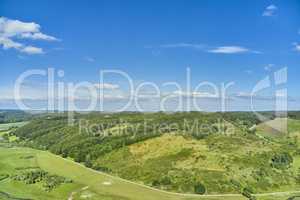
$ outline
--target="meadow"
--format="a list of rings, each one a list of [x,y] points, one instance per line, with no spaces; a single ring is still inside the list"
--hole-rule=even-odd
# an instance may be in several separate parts
[[[39,185],[29,185],[8,179],[0,181],[0,199],[9,199],[7,200],[17,199],[21,200],[26,199],[35,199],[39,200],[56,199],[58,200],[69,199],[116,200],[158,200],[218,200],[246,200],[246,198],[241,195],[223,195],[221,194],[213,196],[198,196],[168,193],[149,188],[129,182],[125,180],[102,173],[91,170],[70,160],[67,160],[48,152],[36,150],[28,148],[12,148],[0,147],[0,172],[1,174],[5,173],[12,174],[16,172],[18,167],[32,168],[37,167],[46,171],[72,179],[75,182],[61,186],[50,192],[43,191]],[[291,194],[287,194],[265,195],[257,198],[260,200],[281,200],[298,194],[296,193]],[[4,198],[4,193],[12,197],[10,198]],[[32,156],[29,160],[25,160],[22,158]]]
[[[29,122],[16,122],[14,123],[5,123],[1,124],[0,122],[0,131],[2,131],[7,130],[11,128],[20,127],[28,123]]]
[[[134,184],[121,179],[97,172],[91,170],[70,160],[67,160],[47,152],[26,148],[12,148],[0,147],[0,174],[7,174],[12,175],[17,172],[19,168],[39,168],[51,173],[72,179],[74,182],[69,184],[65,184],[50,192],[46,192],[42,190],[40,185],[33,184],[29,185],[8,178],[0,181],[0,194],[8,194],[11,198],[6,199],[38,199],[42,200],[53,199],[89,199],[120,200],[136,200],[140,199],[153,200],[159,199],[166,200],[172,199],[176,200],[191,199],[219,199],[216,197],[210,197],[206,198],[202,197],[186,197],[174,194],[169,194]],[[245,199],[241,195],[221,198],[224,199],[233,199],[240,200]],[[30,159],[24,159],[24,157],[30,157]],[[5,198],[0,196],[0,199]]]

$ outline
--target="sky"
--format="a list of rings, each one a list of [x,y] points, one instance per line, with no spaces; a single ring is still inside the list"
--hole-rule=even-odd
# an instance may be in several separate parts
[[[256,85],[265,78],[269,78],[270,86],[256,94],[255,98],[259,101],[256,106],[261,110],[274,109],[277,88],[287,90],[289,109],[300,109],[300,100],[298,78],[300,74],[300,1],[294,0],[285,1],[266,0],[230,0],[226,1],[208,0],[136,1],[132,0],[124,1],[61,1],[55,0],[36,1],[0,0],[0,108],[17,108],[15,100],[19,98],[26,100],[28,104],[40,107],[50,98],[47,90],[49,85],[45,76],[31,76],[22,83],[22,97],[15,97],[14,87],[21,74],[29,70],[42,70],[54,69],[56,77],[54,97],[58,99],[57,85],[59,81],[66,85],[71,83],[76,84],[88,82],[94,85],[96,90],[102,89],[106,94],[102,97],[107,99],[105,110],[112,110],[126,100],[131,94],[128,80],[119,74],[113,73],[105,76],[105,80],[99,83],[101,70],[116,70],[126,73],[133,82],[135,90],[144,83],[150,82],[154,84],[142,88],[140,98],[145,110],[158,110],[159,98],[155,96],[154,83],[162,92],[159,96],[173,95],[182,97],[185,105],[187,99],[196,98],[204,110],[215,111],[222,110],[220,97],[221,85],[232,83],[226,94],[229,106],[225,110],[249,110],[249,98]],[[275,73],[283,69],[285,70],[282,76],[286,77],[286,81],[277,85]],[[88,92],[81,88],[76,94],[82,105]],[[179,100],[171,100],[166,106],[172,111]],[[196,91],[197,85],[210,82],[210,84]],[[182,87],[175,87],[167,82],[175,82]],[[70,96],[64,91],[64,99]],[[130,105],[129,109],[135,110],[134,105]],[[190,84],[187,78],[187,74],[190,74]],[[218,94],[214,90],[217,86]]]

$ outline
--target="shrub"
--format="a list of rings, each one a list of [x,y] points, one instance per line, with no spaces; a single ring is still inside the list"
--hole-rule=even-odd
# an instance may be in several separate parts
[[[252,199],[256,197],[252,196],[253,190],[249,187],[245,187],[244,189],[243,187],[242,195],[246,197],[251,200],[255,200],[256,199]]]
[[[197,194],[202,194],[200,195],[205,194],[206,190],[205,186],[201,183],[197,183],[194,187],[194,192]]]
[[[59,176],[55,175],[50,175],[49,173],[42,170],[32,170],[28,171],[24,171],[12,177],[13,180],[25,182],[23,183],[28,184],[42,183],[42,186],[44,190],[49,192],[50,191],[62,184],[65,183],[72,183],[72,180]]]
[[[0,181],[7,179],[9,176],[8,174],[0,174]]]
[[[291,155],[289,153],[285,152],[283,153],[278,153],[273,156],[271,160],[271,166],[274,168],[280,169],[284,169],[290,167],[290,165],[293,161],[293,159]]]

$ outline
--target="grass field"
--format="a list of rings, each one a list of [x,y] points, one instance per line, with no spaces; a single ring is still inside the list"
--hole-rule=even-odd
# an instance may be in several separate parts
[[[17,167],[38,167],[48,172],[70,178],[75,181],[74,183],[63,185],[50,192],[45,192],[37,185],[28,185],[7,179],[0,182],[0,191],[9,194],[14,198],[33,199],[39,199],[43,200],[52,199],[78,199],[125,200],[158,200],[183,200],[206,199],[221,199],[217,197],[187,197],[180,195],[175,195],[153,190],[148,188],[137,185],[103,174],[97,173],[73,162],[59,157],[47,152],[40,151],[26,148],[6,148],[0,147],[0,173],[14,174]],[[222,199],[235,200],[243,200],[243,197],[232,197],[222,197]],[[35,156],[29,160],[22,159],[23,156]]]
[[[11,175],[16,173],[18,167],[38,167],[50,173],[60,175],[71,179],[75,182],[60,186],[56,189],[50,192],[43,191],[39,185],[28,185],[8,179],[2,180],[0,183],[0,199],[6,199],[10,200],[15,199],[36,199],[41,200],[54,199],[61,200],[65,199],[72,200],[78,199],[105,200],[189,200],[243,200],[247,199],[239,195],[228,196],[220,194],[220,196],[187,196],[159,191],[135,184],[131,183],[127,181],[91,170],[69,160],[64,159],[48,152],[40,151],[27,148],[8,148],[0,147],[0,174],[6,173]],[[259,200],[279,200],[286,199],[292,195],[290,194],[282,194],[284,195],[266,196],[258,197]],[[2,193],[12,196],[10,198],[4,197]],[[24,160],[26,156],[31,156],[33,158]]]
[[[0,124],[0,141],[2,140],[4,135],[9,134],[9,131],[10,133],[11,129],[15,129],[21,127],[25,125],[30,122],[18,122],[14,123],[10,123]],[[12,142],[17,140],[18,138],[16,136],[12,135],[8,138],[10,143],[11,142]]]
[[[0,131],[7,130],[10,128],[15,127],[19,127],[23,126],[29,122],[17,122],[15,123],[10,123],[0,124]]]

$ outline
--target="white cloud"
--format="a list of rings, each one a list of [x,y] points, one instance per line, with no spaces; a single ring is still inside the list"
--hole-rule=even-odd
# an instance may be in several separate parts
[[[278,8],[274,5],[273,4],[269,6],[265,9],[272,10],[277,10]]]
[[[0,45],[2,45],[3,49],[15,49],[21,52],[29,54],[39,54],[44,53],[43,49],[29,45],[25,45],[21,43],[14,41],[15,38],[24,39],[42,40],[49,41],[58,41],[58,39],[52,36],[47,35],[41,32],[40,29],[41,29],[40,25],[33,22],[21,22],[23,21],[9,19],[4,17],[0,17]]]
[[[44,53],[43,49],[36,47],[31,46],[27,46],[23,48],[19,51],[29,54],[42,54]]]
[[[98,89],[105,89],[114,90],[119,88],[119,85],[115,84],[104,83],[102,84],[98,83],[93,85]]]
[[[63,95],[58,96],[57,85],[54,86],[54,96],[48,96],[48,86],[47,82],[33,81],[28,81],[28,82],[21,84],[20,96],[19,99],[45,100],[50,98],[59,99],[64,99],[73,98],[71,91],[65,90],[64,91]],[[100,87],[105,89],[103,96],[103,98],[113,100],[124,99],[129,98],[120,90],[114,90],[119,88],[119,85],[105,83],[101,87],[100,84],[95,84],[94,92],[91,91],[83,87],[77,88],[74,94],[74,99],[81,100],[85,100],[93,98],[99,99],[101,98],[98,93],[96,89]],[[0,86],[0,99],[16,99],[14,91],[14,86]]]
[[[256,95],[254,94],[253,94],[246,92],[240,92],[238,93],[234,96],[239,97],[251,97]]]
[[[275,94],[264,95],[260,95],[253,93],[244,92],[240,92],[236,94],[233,94],[232,98],[233,97],[234,99],[238,98],[245,99],[250,99],[264,101],[276,101],[276,98],[288,98],[285,100],[290,101],[294,101],[295,99],[291,97],[289,97],[285,94],[279,94],[275,93]]]
[[[0,97],[1,100],[6,99],[35,99],[33,100],[47,99],[47,88],[45,88],[40,85],[33,87],[35,86],[28,86],[22,83],[20,93],[20,97],[16,98],[15,93],[14,86],[1,86],[0,89],[1,96]]]
[[[262,16],[269,17],[274,16],[276,12],[278,9],[275,5],[271,4],[273,5],[269,5],[268,8],[267,6],[262,15]]]
[[[28,39],[39,40],[54,41],[58,41],[58,39],[52,36],[47,35],[40,32],[36,33],[23,33],[19,36],[22,38]]]
[[[254,51],[252,51],[246,48],[238,46],[220,46],[222,47],[218,47],[214,49],[208,50],[208,52],[213,53],[226,54],[230,54],[245,53],[250,52],[254,53]]]
[[[95,59],[91,57],[88,56],[83,59],[89,62],[95,62]]]
[[[271,100],[274,98],[271,96],[261,96],[254,93],[248,92],[238,92],[237,94],[233,94],[233,96],[231,96],[235,99],[237,98],[244,99],[248,99],[263,100]]]
[[[159,47],[164,48],[189,48],[200,49],[204,48],[204,45],[200,44],[184,43],[175,43],[173,44],[164,44],[159,46]]]
[[[274,64],[269,64],[265,66],[264,65],[264,70],[267,71],[271,71],[271,70],[274,66]]]
[[[214,48],[208,49],[207,45],[203,44],[191,43],[174,43],[170,44],[163,44],[156,47],[161,48],[188,48],[192,49],[199,50],[211,53],[232,54],[239,53],[252,53],[261,54],[261,52],[248,49],[244,47],[238,46],[222,46]],[[145,46],[145,48],[149,48],[150,49],[155,48],[155,46]]]
[[[295,50],[300,52],[300,44],[296,43],[293,43],[294,47],[294,51]]]
[[[11,49],[9,48],[20,49],[23,45],[21,43],[15,42],[8,38],[2,37],[0,37],[0,45],[4,46],[3,47],[3,49]]]
[[[174,95],[188,97],[203,98],[216,98],[220,97],[218,95],[206,92],[187,92],[179,90],[175,91],[170,95]]]
[[[0,20],[0,32],[5,35],[5,36],[10,37],[18,35],[22,33],[29,33],[34,32],[32,33],[39,32],[40,26],[37,24],[33,22],[29,23],[22,22],[18,20],[13,20],[3,17],[1,17]]]

